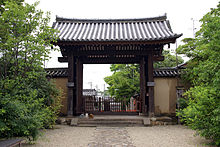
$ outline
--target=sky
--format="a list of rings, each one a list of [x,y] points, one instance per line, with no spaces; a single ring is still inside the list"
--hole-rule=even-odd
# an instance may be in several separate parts
[[[50,26],[55,21],[56,15],[60,17],[73,18],[90,18],[102,19],[129,18],[143,18],[159,16],[167,14],[167,18],[170,22],[173,32],[178,33],[183,33],[183,36],[177,40],[177,45],[181,44],[181,39],[188,37],[193,37],[193,21],[195,31],[199,30],[200,23],[199,22],[203,15],[210,11],[210,8],[215,8],[220,0],[41,0],[39,6],[38,4],[38,9],[42,9],[44,12],[49,11],[51,12],[51,19]],[[106,85],[104,86],[105,82],[104,82],[103,78],[112,74],[109,69],[110,65],[97,65],[84,65],[83,82],[83,88],[97,88],[102,90],[108,86]],[[67,63],[59,63],[56,58],[61,56],[60,52],[54,52],[49,56],[53,57],[46,63],[46,68],[59,67],[67,67]],[[26,3],[32,4],[37,0],[25,0]],[[171,45],[171,51],[175,51],[176,45]]]

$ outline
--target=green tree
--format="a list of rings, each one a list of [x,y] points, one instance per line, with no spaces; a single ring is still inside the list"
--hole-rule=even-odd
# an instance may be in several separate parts
[[[23,0],[0,0],[0,13],[1,13],[6,9],[4,8],[6,3],[10,1],[14,2],[20,5],[21,4],[23,4],[21,3],[25,1]]]
[[[110,68],[113,73],[112,75],[104,78],[105,82],[109,85],[108,90],[109,94],[112,96],[114,96],[119,99],[123,99],[126,98],[127,100],[132,96],[135,94],[138,94],[140,90],[139,81],[140,77],[139,72],[139,65],[135,64],[112,64]]]
[[[38,2],[32,5],[20,3],[20,4],[14,1],[9,1],[4,3],[4,10],[1,14],[0,19],[0,90],[0,137],[26,136],[31,140],[35,140],[39,131],[39,129],[51,127],[55,122],[60,105],[59,102],[59,92],[52,83],[47,80],[45,72],[42,66],[43,61],[48,59],[48,55],[51,50],[52,42],[56,41],[56,31],[52,29],[48,26],[49,18],[49,12],[44,17],[44,13],[40,10],[35,10]]]
[[[183,78],[189,82],[192,86],[185,94],[188,100],[188,106],[180,111],[178,115],[181,116],[183,121],[190,127],[195,130],[197,130],[200,135],[205,137],[214,141],[216,145],[220,145],[220,82],[220,22],[220,2],[217,7],[202,17],[201,22],[202,22],[201,29],[196,33],[196,37],[194,39],[190,38],[183,39],[184,44],[178,48],[178,52],[186,55],[191,58],[187,65],[186,73],[185,73]]]

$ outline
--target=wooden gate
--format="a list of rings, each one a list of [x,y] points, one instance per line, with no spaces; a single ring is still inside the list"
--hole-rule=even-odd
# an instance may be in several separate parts
[[[140,109],[141,109],[141,103],[137,100],[133,98],[132,98],[129,100],[123,99],[122,101],[121,99],[119,100],[115,98],[111,97],[105,97],[87,96],[83,96],[84,106],[84,112],[88,113],[97,114],[138,114]]]

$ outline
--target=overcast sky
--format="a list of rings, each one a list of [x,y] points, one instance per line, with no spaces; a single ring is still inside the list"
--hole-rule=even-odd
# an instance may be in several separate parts
[[[220,0],[41,0],[38,8],[44,11],[51,11],[51,24],[55,21],[56,15],[61,17],[74,18],[102,18],[106,19],[111,18],[142,18],[159,16],[163,15],[167,12],[167,17],[171,24],[173,32],[178,33],[183,33],[182,37],[178,39],[178,45],[182,39],[188,37],[193,37],[193,21],[194,19],[195,28],[199,29],[200,24],[198,20],[200,20],[204,14],[210,11],[210,8],[215,8]],[[104,80],[102,79],[106,76],[111,75],[111,73],[109,69],[109,65],[84,65],[84,88],[90,88],[91,81],[92,83],[93,89],[97,84],[99,89],[103,90]],[[51,54],[52,58],[46,65],[46,67],[67,67],[67,64],[61,64],[57,61],[57,57],[62,55],[58,52],[54,52]],[[31,4],[37,0],[26,0],[24,1]],[[175,48],[174,44],[171,48]]]

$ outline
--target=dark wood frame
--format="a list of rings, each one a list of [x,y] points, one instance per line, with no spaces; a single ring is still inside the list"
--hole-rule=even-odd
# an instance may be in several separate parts
[[[140,98],[142,102],[142,106],[140,112],[150,116],[154,115],[154,90],[153,67],[153,61],[159,61],[163,60],[163,56],[161,56],[163,47],[164,44],[153,44],[148,45],[144,44],[117,44],[118,45],[112,44],[103,45],[98,43],[95,45],[87,45],[89,46],[83,45],[64,45],[63,41],[61,44],[57,44],[60,46],[63,57],[59,57],[58,60],[61,62],[68,62],[68,81],[67,85],[68,89],[68,116],[78,115],[83,113],[83,102],[82,98],[83,82],[83,64],[129,64],[133,63],[140,64]],[[118,49],[116,49],[116,45]]]

